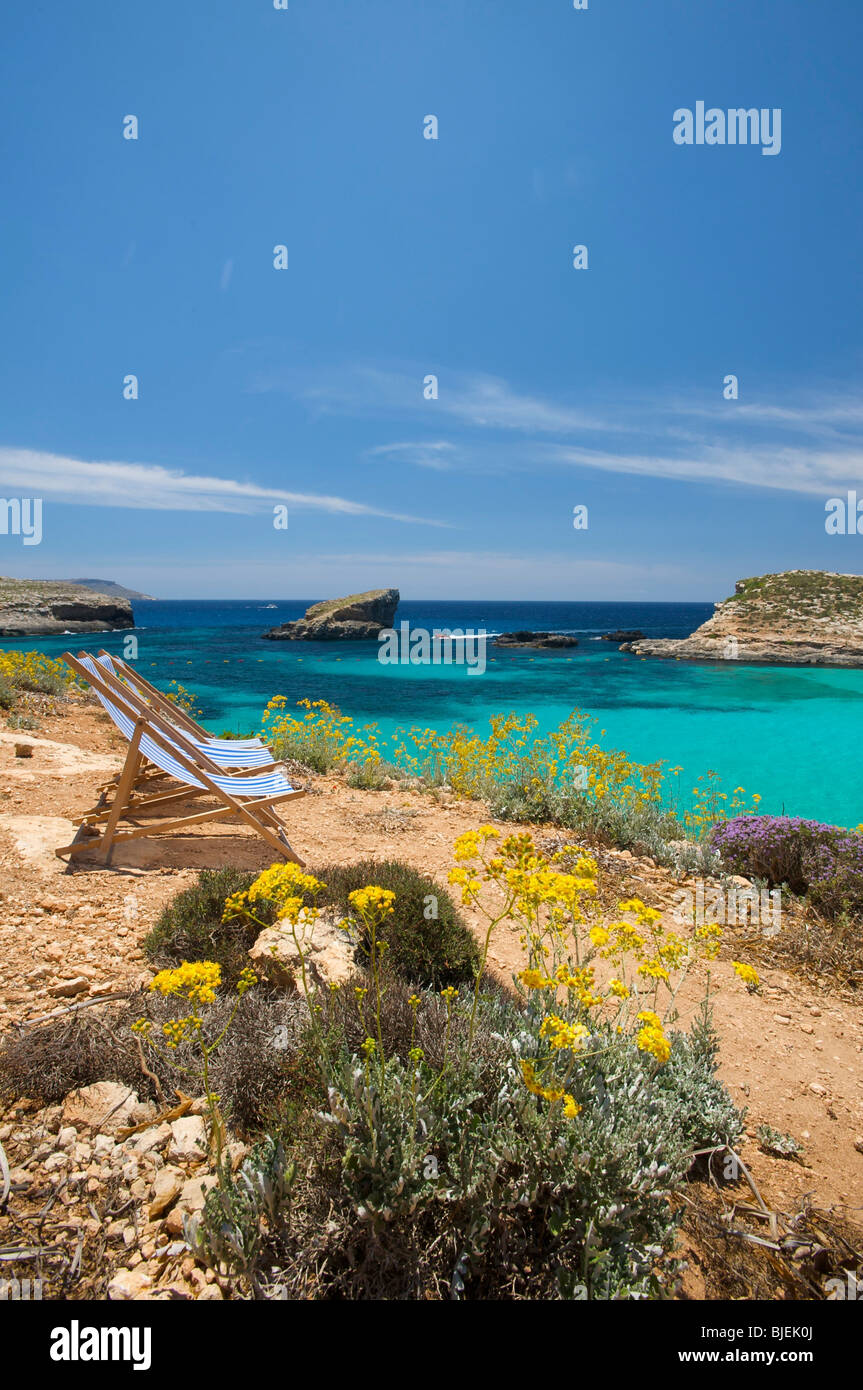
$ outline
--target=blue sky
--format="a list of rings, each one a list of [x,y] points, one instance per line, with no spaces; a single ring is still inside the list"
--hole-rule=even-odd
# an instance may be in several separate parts
[[[721,599],[739,576],[801,566],[860,573],[863,537],[825,535],[825,500],[863,485],[861,374],[861,5],[858,0],[590,1],[586,12],[558,0],[302,0],[276,12],[271,0],[88,0],[87,6],[8,0],[0,65],[0,321],[0,495],[44,498],[42,544],[0,535],[0,571],[12,575],[109,577],[162,597],[310,597],[393,584],[407,597]],[[757,146],[676,146],[672,113],[702,100],[714,108],[781,108],[782,151],[770,158]],[[588,530],[572,530],[574,505],[589,506]],[[288,531],[272,526],[277,502],[289,503]],[[573,245],[587,245],[589,269],[572,269]],[[739,400],[723,400],[723,378],[739,377]],[[288,246],[288,270],[273,269],[273,247]],[[122,138],[127,114],[139,118],[138,141]],[[438,116],[439,139],[422,138],[426,115]],[[438,400],[423,399],[426,375],[439,377]],[[138,376],[139,399],[124,400],[123,380]]]

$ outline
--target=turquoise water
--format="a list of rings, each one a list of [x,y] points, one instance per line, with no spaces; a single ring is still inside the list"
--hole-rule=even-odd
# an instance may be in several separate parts
[[[739,785],[762,795],[761,809],[853,825],[863,821],[863,780],[858,743],[863,715],[863,671],[712,665],[646,660],[619,653],[615,646],[595,639],[600,631],[637,626],[649,636],[685,637],[712,613],[711,604],[401,603],[397,618],[416,626],[483,627],[489,632],[525,628],[573,631],[580,646],[561,652],[502,651],[489,647],[486,674],[472,675],[459,666],[382,666],[377,659],[377,643],[269,643],[259,636],[268,627],[301,615],[308,599],[267,606],[259,602],[135,603],[141,672],[160,685],[177,679],[196,693],[205,724],[216,732],[257,729],[263,707],[272,694],[330,700],[359,722],[376,722],[384,735],[413,724],[445,729],[462,722],[486,733],[489,715],[511,710],[535,713],[543,730],[559,722],[576,706],[597,717],[606,746],[623,748],[639,762],[663,759],[686,770],[681,785],[688,791],[698,774],[715,768],[729,790]],[[123,655],[124,632],[73,638],[73,650],[104,648]],[[3,648],[34,648],[59,656],[70,638],[4,640]]]

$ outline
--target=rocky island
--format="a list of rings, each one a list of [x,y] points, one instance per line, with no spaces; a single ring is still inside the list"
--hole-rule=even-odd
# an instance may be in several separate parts
[[[715,605],[716,612],[688,638],[639,640],[623,644],[620,649],[637,655],[695,661],[734,661],[757,664],[863,667],[863,576],[816,571],[796,570],[739,580],[732,595]]]
[[[512,648],[551,649],[576,647],[578,643],[577,639],[569,635],[560,633],[523,630],[510,633],[499,634],[493,641],[493,646]]]
[[[89,588],[67,581],[50,581],[28,580],[0,577],[0,637],[56,635],[67,633],[106,631],[134,626],[132,606],[127,598],[100,594]]]
[[[391,628],[400,597],[398,589],[374,590],[316,603],[307,608],[304,618],[280,625],[261,635],[268,640],[304,640],[317,641],[374,640],[382,630]]]

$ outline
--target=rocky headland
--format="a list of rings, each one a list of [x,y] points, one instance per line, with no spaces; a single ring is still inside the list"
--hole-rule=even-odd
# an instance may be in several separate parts
[[[0,576],[0,637],[58,635],[67,632],[97,632],[135,626],[132,607],[128,598],[101,594],[73,582],[24,580]]]
[[[67,582],[112,597],[119,597],[131,600],[153,601],[153,596],[123,586],[114,581],[92,578],[73,578]]]
[[[637,655],[695,661],[738,661],[757,664],[863,667],[863,576],[816,571],[796,570],[739,580],[732,595],[715,605],[716,612],[688,638],[640,640],[624,643],[620,649]]]
[[[315,641],[374,640],[382,630],[391,628],[400,597],[398,590],[391,588],[374,590],[313,604],[306,611],[304,618],[277,626],[262,634],[267,640],[288,641],[306,640]]]

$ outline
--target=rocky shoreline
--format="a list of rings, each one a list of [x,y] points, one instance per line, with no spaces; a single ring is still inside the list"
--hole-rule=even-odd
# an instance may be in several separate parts
[[[740,662],[751,664],[863,668],[863,576],[800,570],[767,575],[737,581],[734,594],[715,605],[716,612],[687,639],[642,639],[623,643],[619,650],[640,656],[702,662]]]

